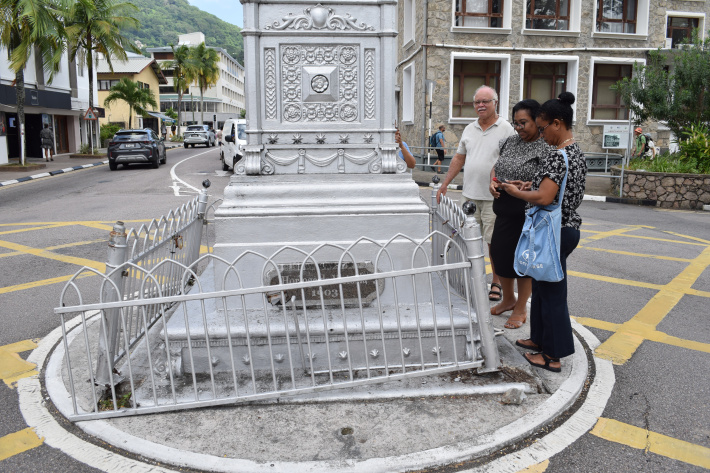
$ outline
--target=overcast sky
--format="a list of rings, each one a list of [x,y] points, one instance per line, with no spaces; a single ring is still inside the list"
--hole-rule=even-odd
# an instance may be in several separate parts
[[[238,0],[187,0],[190,4],[199,8],[204,11],[208,12],[227,22],[243,28],[243,8],[241,4]]]

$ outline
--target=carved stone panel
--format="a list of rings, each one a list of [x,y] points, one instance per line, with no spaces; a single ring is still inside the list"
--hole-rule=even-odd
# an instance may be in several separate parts
[[[329,122],[333,123],[356,122],[359,117],[358,71],[359,48],[354,45],[290,45],[281,45],[282,100],[283,104],[282,118],[284,122]],[[267,79],[267,118],[269,92]],[[374,114],[374,98],[371,107]]]

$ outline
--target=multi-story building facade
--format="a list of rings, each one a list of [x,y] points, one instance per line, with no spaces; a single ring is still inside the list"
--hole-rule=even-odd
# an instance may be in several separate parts
[[[220,72],[218,82],[204,91],[205,122],[220,127],[227,118],[238,118],[245,108],[244,85],[244,69],[242,65],[222,48],[207,45],[218,52]],[[183,124],[199,123],[200,117],[200,91],[197,85],[193,84],[184,92],[182,104],[182,116]],[[170,108],[177,111],[178,94],[174,87],[171,70],[164,68],[163,72],[169,81],[166,85],[160,87],[161,95],[161,104],[160,108],[162,112]],[[156,48],[146,48],[152,57],[161,63],[173,60],[172,48],[168,46]],[[196,46],[206,40],[202,32],[179,35],[178,45]],[[212,124],[216,115],[217,124]]]
[[[168,83],[156,60],[134,53],[127,53],[128,58],[124,61],[113,58],[112,61],[113,71],[102,57],[97,64],[97,74],[99,103],[103,106],[104,101],[109,94],[111,88],[122,78],[127,78],[137,83],[142,88],[151,90],[157,103],[160,103],[160,95],[159,88]],[[104,117],[100,118],[100,124],[117,123],[126,128],[129,126],[129,116],[131,128],[151,128],[158,133],[160,129],[159,119],[166,117],[158,112],[159,108],[148,112],[149,118],[145,118],[138,115],[124,101],[117,101],[105,108]]]
[[[48,83],[48,76],[43,70],[41,61],[33,54],[24,71],[25,87],[25,113],[26,157],[31,158],[40,158],[42,154],[39,137],[40,130],[47,124],[52,128],[55,138],[55,153],[77,152],[83,143],[88,142],[89,129],[93,129],[98,137],[97,126],[89,127],[88,122],[83,119],[89,105],[89,79],[86,67],[71,61],[66,53],[62,56],[60,69],[55,75],[52,83]],[[0,164],[6,164],[10,158],[19,157],[20,153],[19,127],[17,117],[17,94],[14,84],[15,74],[10,69],[7,51],[0,48]],[[98,105],[96,90],[94,96],[94,106]]]
[[[512,105],[525,98],[532,98],[542,102],[556,97],[565,90],[576,94],[574,134],[584,151],[602,151],[602,135],[605,125],[621,126],[629,124],[629,111],[612,87],[619,79],[632,76],[634,63],[644,64],[650,50],[675,47],[696,28],[702,33],[706,30],[706,16],[710,8],[706,1],[658,0],[402,0],[398,15],[400,56],[398,66],[398,110],[400,129],[409,143],[425,147],[429,133],[429,96],[431,92],[433,132],[441,124],[447,124],[446,137],[449,146],[455,146],[464,127],[476,117],[473,102],[474,91],[483,84],[493,87],[499,94],[499,115],[512,121]],[[669,147],[670,132],[660,124],[647,124],[659,146]],[[622,149],[605,149],[618,152]]]

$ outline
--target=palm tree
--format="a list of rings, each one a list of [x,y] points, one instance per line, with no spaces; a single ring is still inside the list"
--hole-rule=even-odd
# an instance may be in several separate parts
[[[211,86],[216,84],[219,77],[219,54],[213,49],[206,46],[204,42],[190,50],[190,68],[194,77],[200,90],[201,108],[201,119],[200,124],[204,123],[204,91]]]
[[[132,111],[139,115],[143,115],[147,112],[146,107],[151,104],[154,108],[158,106],[153,93],[150,89],[140,87],[138,83],[127,78],[122,78],[118,83],[113,86],[104,101],[104,106],[109,107],[113,103],[119,100],[126,102],[129,106],[129,113],[128,128],[132,129]]]
[[[193,70],[190,63],[190,48],[185,45],[181,45],[176,48],[173,44],[170,44],[173,52],[173,60],[165,64],[164,66],[173,70],[173,87],[177,92],[178,96],[177,115],[178,136],[181,136],[181,105],[184,92],[194,81]]]
[[[63,25],[57,4],[50,0],[0,0],[0,46],[5,48],[9,52],[10,68],[15,74],[14,84],[16,88],[17,98],[17,111],[20,134],[20,161],[23,166],[26,160],[25,121],[24,107],[25,103],[25,93],[24,70],[31,57],[32,51],[40,55],[44,71],[37,71],[38,75],[44,72],[50,73],[47,82],[51,83],[54,77],[54,73],[58,71],[65,46]]]
[[[123,60],[127,60],[126,48],[136,52],[140,52],[130,41],[121,34],[121,29],[125,27],[138,27],[140,22],[128,14],[133,10],[139,10],[133,3],[123,2],[119,3],[114,0],[65,0],[65,24],[70,46],[70,60],[76,60],[79,55],[79,61],[87,65],[89,80],[89,107],[93,109],[93,84],[95,56],[98,52],[103,55],[111,71],[113,71],[112,58]],[[93,149],[91,135],[89,141],[89,146]]]

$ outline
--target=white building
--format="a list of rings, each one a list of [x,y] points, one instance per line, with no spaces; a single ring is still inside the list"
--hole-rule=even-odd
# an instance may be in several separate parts
[[[245,108],[244,85],[244,67],[222,48],[207,45],[219,53],[220,74],[217,84],[204,91],[205,123],[213,123],[215,116],[219,126],[228,118],[238,118]],[[183,97],[181,118],[184,124],[191,123],[198,123],[200,119],[200,91],[197,85],[193,83]],[[160,109],[163,113],[169,108],[177,109],[178,96],[173,86],[172,71],[164,70],[164,74],[168,81],[168,85],[160,87]],[[160,62],[166,62],[173,59],[172,47],[146,48],[152,57]],[[179,35],[178,45],[196,46],[205,41],[205,37],[202,32]],[[192,113],[194,109],[194,120]]]
[[[87,131],[89,122],[82,120],[89,105],[89,81],[87,68],[70,61],[66,52],[62,58],[60,69],[50,85],[47,79],[48,75],[43,72],[41,60],[33,54],[24,71],[25,87],[25,107],[26,157],[31,158],[41,158],[42,154],[40,146],[39,134],[45,123],[49,124],[55,134],[55,153],[77,152],[83,143],[88,143]],[[6,164],[10,158],[20,157],[19,127],[17,121],[17,94],[14,84],[15,74],[10,68],[7,51],[0,48],[0,164]],[[99,106],[96,88],[94,94],[94,104]],[[96,120],[93,127],[98,137]]]

